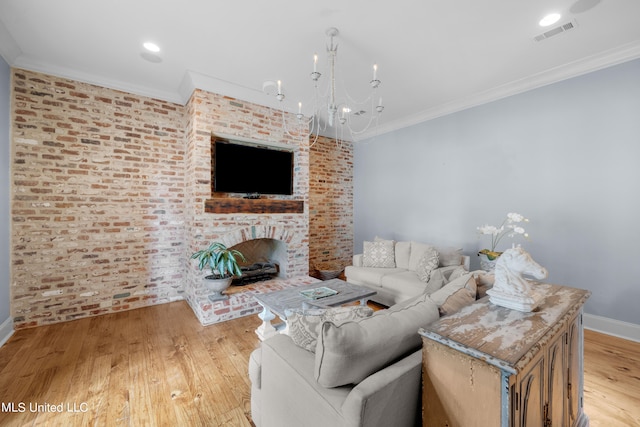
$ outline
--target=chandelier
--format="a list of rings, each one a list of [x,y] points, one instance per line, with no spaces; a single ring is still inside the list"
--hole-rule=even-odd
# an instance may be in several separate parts
[[[346,90],[343,83],[340,88],[337,82],[342,83],[336,74],[336,69],[338,46],[335,40],[339,33],[337,28],[332,27],[326,30],[326,34],[329,40],[326,50],[327,54],[327,72],[326,83],[323,83],[322,73],[318,71],[318,54],[313,55],[313,71],[309,74],[313,87],[313,95],[311,101],[312,113],[307,116],[303,114],[303,102],[298,102],[295,124],[298,129],[304,129],[308,132],[306,136],[312,139],[310,147],[316,142],[319,135],[333,137],[338,143],[342,143],[346,137],[352,141],[378,123],[379,118],[384,109],[381,98],[377,93],[381,82],[378,78],[378,66],[374,63],[372,77],[369,82],[368,96],[362,100],[355,100]],[[294,135],[289,130],[293,124],[287,123],[283,102],[285,98],[282,81],[277,80],[277,91],[275,95],[281,106],[283,125],[288,134]]]

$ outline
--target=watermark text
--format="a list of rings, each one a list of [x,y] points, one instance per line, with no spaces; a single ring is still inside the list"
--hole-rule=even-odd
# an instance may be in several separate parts
[[[0,411],[3,413],[23,413],[27,412],[34,413],[43,413],[68,412],[77,413],[75,412],[83,413],[89,410],[88,404],[85,402],[62,402],[58,403],[44,402],[0,402]]]

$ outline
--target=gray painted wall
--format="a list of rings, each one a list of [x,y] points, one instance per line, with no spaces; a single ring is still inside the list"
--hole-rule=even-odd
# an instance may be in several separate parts
[[[10,128],[9,124],[10,114],[10,68],[1,56],[0,59],[0,325],[10,317]]]
[[[357,143],[354,152],[354,195],[355,253],[362,252],[362,242],[375,236],[461,246],[472,258],[472,270],[480,267],[475,253],[489,244],[488,237],[479,238],[475,228],[486,223],[498,226],[508,212],[522,213],[532,221],[525,227],[532,237],[521,244],[541,264],[549,270],[549,282],[588,289],[593,293],[585,308],[587,313],[640,325],[640,264],[636,248],[640,243],[640,59],[629,62],[433,120]],[[499,249],[509,248],[511,242],[504,242]]]

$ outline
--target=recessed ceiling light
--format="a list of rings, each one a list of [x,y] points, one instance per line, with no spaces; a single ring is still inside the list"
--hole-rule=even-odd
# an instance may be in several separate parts
[[[143,45],[144,48],[151,52],[158,53],[160,50],[159,46],[154,43],[150,42],[145,42]]]
[[[539,25],[543,27],[546,27],[551,25],[557,22],[561,17],[562,16],[558,13],[552,13],[547,15],[539,21]]]

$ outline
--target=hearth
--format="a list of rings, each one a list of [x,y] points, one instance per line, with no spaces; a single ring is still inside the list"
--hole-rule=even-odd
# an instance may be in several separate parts
[[[243,228],[230,225],[230,231],[210,238],[222,242],[229,248],[239,250],[246,259],[241,261],[240,267],[252,265],[256,263],[276,263],[276,273],[260,270],[254,271],[253,276],[260,278],[262,273],[268,273],[274,276],[266,280],[243,286],[231,286],[226,292],[230,299],[223,301],[211,302],[208,297],[209,293],[203,284],[201,278],[203,273],[193,269],[189,272],[194,274],[194,283],[188,295],[190,304],[202,324],[208,325],[260,312],[261,307],[254,297],[255,292],[262,293],[282,289],[283,284],[299,285],[303,283],[313,283],[319,280],[308,276],[308,244],[304,238],[307,234],[296,225],[297,215],[293,215],[281,224],[267,225],[251,225]],[[242,285],[242,279],[235,282]],[[225,224],[231,220],[224,218]]]
[[[272,279],[278,275],[279,269],[278,264],[270,262],[257,262],[250,265],[241,267],[242,275],[238,278],[234,278],[232,284],[238,286],[246,285],[254,282]]]

